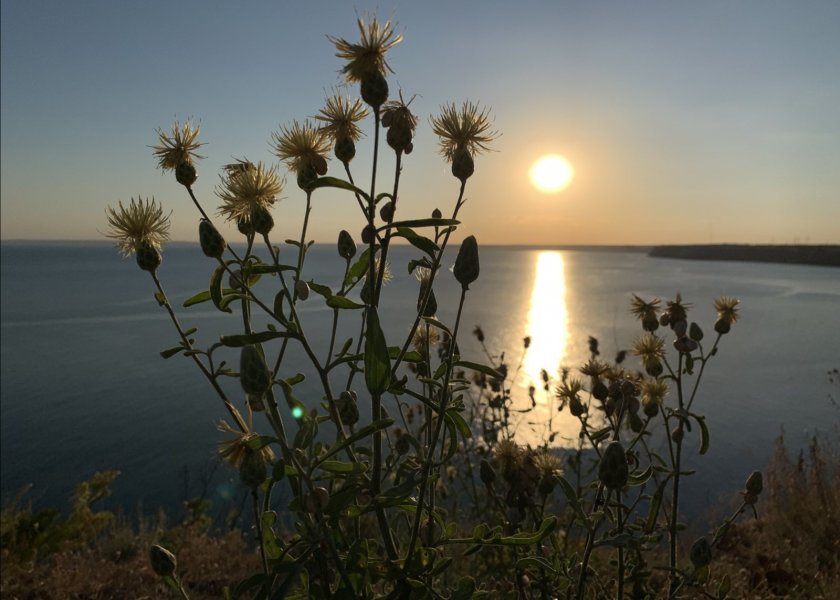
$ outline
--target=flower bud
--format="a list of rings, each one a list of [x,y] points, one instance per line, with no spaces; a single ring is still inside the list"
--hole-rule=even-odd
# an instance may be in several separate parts
[[[480,463],[479,471],[481,481],[486,485],[491,485],[495,479],[496,475],[495,471],[488,461],[486,459],[482,459]]]
[[[376,235],[376,230],[374,226],[368,223],[362,231],[361,235],[361,239],[363,243],[367,245],[373,243]]]
[[[600,401],[604,401],[607,397],[609,392],[609,388],[599,379],[594,383],[592,390],[592,394],[596,399]]]
[[[689,353],[696,349],[697,349],[697,342],[691,339],[687,336],[683,336],[675,340],[673,345],[676,350],[682,353]]]
[[[225,240],[211,222],[205,219],[202,219],[199,226],[199,239],[201,248],[203,252],[207,257],[219,259],[223,254],[225,247]]]
[[[345,164],[350,162],[355,157],[356,149],[354,141],[348,137],[342,137],[341,139],[337,140],[334,149],[334,153],[336,157]]]
[[[442,218],[442,212],[437,208],[435,208],[432,213],[432,218],[438,219]]]
[[[763,479],[761,471],[755,471],[751,473],[746,482],[745,487],[746,492],[755,496],[758,496],[762,492],[763,488]]]
[[[451,170],[453,175],[464,183],[474,172],[474,161],[472,156],[468,150],[462,147],[455,150],[452,160]]]
[[[396,123],[392,124],[388,129],[386,139],[389,146],[398,153],[403,152],[412,142],[412,128],[401,119]]]
[[[684,437],[684,429],[680,426],[676,426],[671,432],[671,439],[677,444],[681,443]]]
[[[367,76],[361,81],[360,90],[360,94],[364,102],[365,102],[375,109],[377,109],[387,100],[389,91],[387,81],[383,75],[377,71]]]
[[[240,357],[240,383],[244,391],[249,394],[258,395],[264,394],[269,388],[271,384],[271,374],[260,351],[253,345],[245,345],[242,349]]]
[[[631,430],[635,433],[639,433],[643,429],[644,425],[643,421],[637,413],[631,412],[628,416],[628,423]]]
[[[600,481],[609,489],[619,489],[625,486],[628,480],[629,472],[626,455],[623,447],[619,441],[613,441],[608,445],[601,458],[598,469],[598,476]]]
[[[382,205],[380,209],[380,216],[383,222],[390,223],[393,219],[395,211],[395,206],[393,202],[390,201]]]
[[[149,555],[151,566],[156,575],[163,577],[169,577],[173,575],[177,567],[177,562],[175,557],[171,552],[159,545],[152,545],[150,549]]]
[[[718,319],[715,324],[714,327],[715,332],[721,334],[726,334],[730,331],[731,327],[731,323],[727,320],[723,319]]]
[[[692,321],[689,328],[689,337],[693,340],[697,342],[702,341],[704,335],[702,330],[698,324]]]
[[[309,296],[310,289],[307,282],[302,280],[297,280],[295,283],[295,292],[298,298],[303,301],[307,300]]]
[[[696,540],[691,547],[689,557],[695,568],[701,568],[709,565],[712,559],[712,549],[710,544],[706,538],[703,537]]]
[[[177,182],[189,188],[197,179],[196,169],[190,162],[181,162],[176,168],[175,173]]]
[[[297,186],[304,191],[310,191],[314,189],[314,185],[317,181],[318,175],[315,168],[309,164],[301,168],[297,175]]]
[[[469,236],[462,241],[455,263],[453,271],[456,280],[461,284],[463,289],[468,289],[470,283],[472,283],[478,278],[480,269],[477,242],[475,236]]]
[[[356,253],[356,245],[351,236],[346,230],[341,230],[339,234],[337,246],[339,255],[346,260],[352,259]]]
[[[687,334],[688,324],[685,319],[682,319],[671,323],[671,327],[675,334],[677,338],[683,337]]]
[[[251,215],[251,225],[255,233],[262,235],[267,235],[272,229],[274,225],[274,221],[272,216],[268,210],[262,206],[258,206],[253,211]]]
[[[356,394],[351,391],[343,391],[336,402],[336,407],[343,423],[347,425],[353,425],[357,423],[359,419],[359,410],[358,410]]]
[[[569,398],[569,409],[571,414],[576,417],[580,417],[584,412],[584,406],[579,397],[576,395]]]
[[[434,289],[430,290],[429,296],[427,301],[425,307],[421,306],[426,291],[425,286],[421,286],[419,293],[417,304],[417,310],[422,312],[422,316],[427,317],[431,317],[436,314],[438,306],[436,299]]]
[[[240,481],[252,490],[260,486],[266,480],[266,466],[259,452],[250,450],[245,453],[245,456],[239,468]]]
[[[138,265],[142,270],[154,273],[160,265],[162,261],[161,253],[150,243],[144,240],[139,243],[136,249],[136,261]]]

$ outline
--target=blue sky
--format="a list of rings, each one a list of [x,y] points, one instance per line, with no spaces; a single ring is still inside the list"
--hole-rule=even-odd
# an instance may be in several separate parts
[[[413,153],[405,159],[400,206],[403,218],[427,216],[435,206],[449,213],[458,189],[441,158],[427,120],[444,102],[470,99],[491,107],[500,136],[492,153],[481,156],[467,190],[463,234],[476,234],[482,243],[621,244],[739,242],[759,243],[840,242],[840,2],[378,2],[49,2],[20,0],[2,2],[2,123],[1,238],[6,239],[98,239],[105,228],[104,206],[139,196],[156,198],[172,211],[174,239],[194,239],[198,220],[182,187],[156,170],[149,146],[156,142],[154,129],[191,117],[201,122],[204,146],[196,193],[209,212],[215,212],[219,167],[235,157],[272,161],[269,137],[280,125],[315,114],[340,80],[341,63],[325,35],[357,39],[356,16],[373,14],[394,20],[406,39],[389,53],[392,92],[401,89],[421,121]],[[311,233],[314,240],[331,244],[342,227],[356,233],[363,226],[354,202],[344,194],[316,196]],[[528,183],[528,166],[545,153],[563,153],[575,166],[576,178],[564,192],[547,196]],[[279,239],[295,235],[303,212],[303,197],[291,181],[275,211]],[[366,136],[353,167],[360,180],[368,179],[371,134]],[[382,162],[382,186],[391,176],[393,156]]]

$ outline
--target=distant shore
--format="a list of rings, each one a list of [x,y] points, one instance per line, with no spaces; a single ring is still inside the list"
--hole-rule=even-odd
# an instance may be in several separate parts
[[[718,244],[716,245],[665,245],[653,247],[648,254],[653,257],[698,260],[714,260],[781,263],[840,267],[840,245],[762,245]]]

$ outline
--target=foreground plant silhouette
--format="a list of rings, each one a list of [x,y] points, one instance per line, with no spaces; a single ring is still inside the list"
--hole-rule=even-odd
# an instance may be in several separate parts
[[[687,321],[688,306],[677,296],[660,315],[659,300],[633,302],[647,334],[634,347],[648,376],[594,358],[581,369],[587,380],[565,377],[558,383],[557,402],[581,421],[575,486],[560,474],[559,461],[548,448],[520,448],[506,419],[510,401],[507,369],[462,360],[458,347],[462,313],[470,285],[480,276],[478,244],[472,235],[462,241],[452,271],[461,291],[453,323],[438,320],[435,286],[452,233],[456,230],[476,158],[495,138],[487,111],[472,102],[445,105],[430,122],[459,187],[448,219],[437,208],[430,217],[401,220],[400,183],[404,157],[412,152],[417,119],[404,99],[389,100],[387,51],[402,40],[390,23],[367,22],[359,21],[359,43],[332,37],[348,83],[359,84],[361,99],[333,96],[313,120],[294,121],[272,134],[272,151],[289,169],[306,200],[299,238],[285,241],[295,258],[286,263],[271,236],[274,227],[273,206],[284,188],[276,167],[243,159],[226,166],[217,189],[220,216],[235,223],[245,243],[239,252],[223,238],[195,194],[200,131],[189,122],[159,133],[154,153],[162,170],[173,171],[199,212],[198,235],[203,254],[217,262],[207,289],[185,301],[185,308],[210,301],[220,312],[233,313],[240,329],[203,348],[196,343],[196,328],[184,328],[157,274],[170,224],[158,202],[140,199],[108,209],[109,233],[123,254],[135,254],[138,266],[152,276],[158,303],[168,314],[178,334],[178,344],[160,353],[166,358],[184,354],[199,368],[232,418],[219,426],[228,436],[219,453],[236,468],[251,493],[262,570],[227,592],[230,598],[471,598],[492,595],[552,597],[560,592],[576,598],[655,594],[657,582],[646,559],[664,533],[669,537],[668,596],[705,582],[714,541],[698,540],[690,551],[691,566],[678,563],[679,499],[684,437],[697,424],[702,454],[709,445],[704,419],[692,410],[703,371],[737,316],[735,299],[719,299],[715,342],[704,352],[700,327]],[[323,187],[345,191],[358,204],[361,253],[348,230],[338,235],[337,252],[344,274],[335,282],[316,281],[307,271],[308,233],[313,198]],[[389,248],[396,237],[405,238],[420,254],[406,265],[419,279],[418,299],[401,343],[389,345],[378,314],[389,273]],[[465,574],[456,561],[474,554],[507,561],[509,586],[490,587]],[[299,306],[304,302],[323,302],[333,311],[329,347],[314,348]],[[473,485],[473,507],[465,514],[445,502],[442,472],[451,478],[462,467]],[[372,116],[370,183],[363,190],[352,165],[365,118]],[[184,598],[190,584],[178,578],[175,556],[157,545],[150,552],[155,569]],[[303,352],[318,380],[319,398],[300,398],[296,389],[306,379],[290,356],[294,346]],[[659,417],[665,426],[668,453],[663,459],[649,443],[651,423]],[[592,569],[596,552],[614,549],[616,564],[613,575]],[[381,134],[393,152],[393,176],[384,187],[379,170],[387,161],[380,147]],[[654,334],[661,323],[674,333],[675,363],[666,358],[663,339]],[[742,509],[754,504],[761,487],[760,474],[749,479]],[[494,395],[485,407],[465,402],[487,386]],[[483,437],[473,437],[467,410],[482,415]],[[342,178],[328,176],[330,148],[343,169]],[[339,323],[354,321],[357,335],[339,340]],[[586,478],[585,462],[593,459],[598,479]],[[670,407],[663,401],[672,386],[678,403]],[[484,486],[493,502],[485,503],[475,484]],[[479,386],[471,387],[466,371],[476,374]],[[397,413],[405,430],[395,427]]]

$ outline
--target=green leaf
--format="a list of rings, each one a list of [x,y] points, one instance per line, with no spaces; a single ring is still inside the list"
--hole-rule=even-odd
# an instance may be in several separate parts
[[[311,290],[328,300],[329,298],[333,296],[333,292],[328,286],[316,283],[313,281],[309,281],[308,285]]]
[[[247,298],[246,294],[236,293],[232,293],[228,294],[225,294],[222,298],[220,305],[223,309],[228,307],[233,302],[237,300],[242,300]]]
[[[668,482],[667,476],[659,485],[650,502],[648,513],[644,528],[645,533],[651,533],[655,526],[667,482]]]
[[[267,559],[278,559],[282,556],[283,550],[275,534],[273,527],[277,519],[277,514],[273,511],[267,511],[262,514],[260,519],[262,527],[262,545]]]
[[[464,439],[470,438],[472,434],[470,427],[462,415],[455,409],[446,410],[446,420],[454,425]]]
[[[407,227],[399,227],[394,235],[403,237],[414,246],[430,256],[434,257],[440,249],[438,245],[429,238],[419,235],[411,229]]]
[[[557,517],[553,516],[544,519],[538,531],[530,532],[521,532],[510,536],[502,537],[498,542],[504,545],[530,545],[538,542],[550,534],[556,529],[558,522]]]
[[[277,443],[281,441],[278,438],[270,436],[259,436],[248,439],[245,443],[250,449],[255,451],[260,449],[272,443]]]
[[[163,359],[167,359],[181,352],[185,349],[183,345],[179,345],[174,347],[172,347],[159,352]]]
[[[628,544],[633,538],[632,533],[624,532],[615,535],[606,537],[596,541],[593,545],[593,547],[605,546],[609,546],[617,548],[626,548]]]
[[[205,302],[210,300],[211,298],[209,290],[205,290],[196,294],[183,302],[183,307],[188,307]]]
[[[496,369],[482,364],[468,361],[459,360],[454,363],[454,366],[458,366],[477,371],[494,378],[500,378],[503,376]]]
[[[373,397],[377,397],[386,392],[390,384],[391,375],[390,362],[387,344],[380,326],[377,310],[372,306],[368,312],[364,359],[366,387]]]
[[[229,347],[241,347],[250,344],[255,344],[264,342],[278,338],[294,337],[287,332],[273,331],[265,331],[256,333],[236,335],[223,336],[219,339],[223,345]]]
[[[376,421],[360,429],[341,442],[332,447],[321,457],[321,461],[325,460],[341,451],[345,448],[358,441],[372,435],[376,432],[390,426],[395,422],[390,418],[384,418]],[[314,467],[318,466],[317,462]]]
[[[333,177],[325,177],[320,177],[311,185],[312,189],[322,188],[327,187],[347,190],[356,193],[366,200],[370,197],[362,190],[356,187],[347,181]]]
[[[222,298],[222,278],[225,272],[225,265],[221,265],[215,269],[210,281],[209,291],[211,299],[216,307],[223,312],[231,313],[230,308],[221,306]]]
[[[365,308],[365,305],[356,302],[346,297],[333,295],[327,299],[327,305],[333,308],[342,309],[360,309]]]
[[[708,428],[704,417],[690,413],[690,416],[694,417],[700,427],[701,433],[701,439],[699,451],[700,456],[708,453],[710,442],[710,437]]]
[[[433,317],[425,317],[424,315],[423,320],[431,325],[440,329],[445,332],[451,336],[451,332],[447,326],[435,318]]]
[[[650,478],[652,476],[653,470],[652,466],[649,465],[644,472],[638,472],[630,473],[628,477],[628,482],[627,482],[629,486],[635,486],[643,484],[647,482]]]
[[[569,505],[583,524],[587,524],[587,519],[574,488],[571,485],[564,477],[560,476],[555,479],[560,483]]]
[[[538,569],[546,571],[553,575],[557,574],[556,570],[553,567],[546,559],[536,556],[531,556],[529,557],[525,557],[518,560],[515,565],[515,569],[518,571],[530,568]]]
[[[382,226],[377,229],[377,232],[392,228],[398,229],[401,228],[427,227],[432,226],[441,226],[456,225],[460,224],[460,221],[452,219],[445,219],[426,218],[422,219],[416,219],[412,220],[398,221]]]
[[[320,469],[330,472],[335,473],[349,474],[350,473],[359,473],[364,472],[368,467],[362,463],[353,463],[334,460],[326,460],[318,465]]]
[[[265,274],[272,274],[287,271],[295,271],[297,270],[295,266],[287,265],[277,265],[255,264],[247,267],[247,275],[249,276]]]
[[[156,291],[154,296],[160,307],[161,306],[165,306],[166,304],[166,297],[162,292],[158,291],[157,293]]]
[[[360,255],[356,262],[352,265],[348,271],[344,281],[344,285],[351,285],[363,277],[368,269],[370,254],[370,248],[366,248]]]

